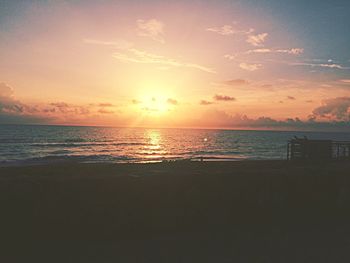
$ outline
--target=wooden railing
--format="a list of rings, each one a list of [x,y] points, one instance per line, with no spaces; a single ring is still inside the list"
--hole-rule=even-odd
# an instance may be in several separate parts
[[[322,160],[345,159],[350,159],[350,141],[342,141],[320,140],[310,140],[306,138],[295,138],[287,142],[287,160]]]
[[[350,142],[348,141],[333,141],[332,144],[332,157],[335,159],[350,159]]]

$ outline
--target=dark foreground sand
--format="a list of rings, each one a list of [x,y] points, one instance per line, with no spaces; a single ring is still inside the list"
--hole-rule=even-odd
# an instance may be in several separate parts
[[[41,166],[0,168],[0,232],[1,245],[0,262],[309,262],[350,262],[350,162],[339,162],[315,164],[289,163],[282,161],[247,161],[243,162],[182,162],[151,164],[56,164]]]

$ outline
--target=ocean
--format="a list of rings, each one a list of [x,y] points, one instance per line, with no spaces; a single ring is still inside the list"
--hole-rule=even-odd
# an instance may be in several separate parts
[[[294,136],[302,137],[306,136],[310,139],[350,140],[350,133],[324,132],[258,131],[226,130],[184,129],[119,128],[105,127],[48,126],[25,125],[0,125],[0,165],[16,165],[38,163],[73,161],[82,162],[156,162],[168,160],[189,159],[197,159],[201,157],[208,160],[241,160],[286,159],[287,141]]]

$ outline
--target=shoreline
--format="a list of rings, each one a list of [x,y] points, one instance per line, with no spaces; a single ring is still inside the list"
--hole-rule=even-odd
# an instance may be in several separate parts
[[[264,159],[250,158],[228,157],[204,157],[198,156],[190,158],[183,158],[151,160],[138,160],[132,161],[128,160],[112,161],[94,161],[90,160],[86,161],[82,160],[85,157],[79,158],[71,158],[69,156],[62,158],[53,157],[43,158],[39,158],[22,160],[6,161],[0,162],[0,167],[14,167],[37,166],[37,165],[42,166],[55,164],[59,164],[63,165],[68,164],[107,164],[143,164],[162,163],[185,162],[228,162],[265,161],[287,161],[287,159],[277,158]]]

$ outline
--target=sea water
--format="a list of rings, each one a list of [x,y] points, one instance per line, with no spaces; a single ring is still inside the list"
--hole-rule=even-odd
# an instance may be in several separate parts
[[[302,137],[306,136],[310,139],[350,140],[350,133],[329,132],[261,131],[186,129],[165,129],[131,128],[93,127],[59,126],[17,125],[0,125],[0,165],[31,163],[40,163],[66,161],[91,162],[153,162],[169,160],[203,158],[209,160],[241,160],[250,159],[254,160],[269,159],[286,159],[287,141],[295,136]]]

